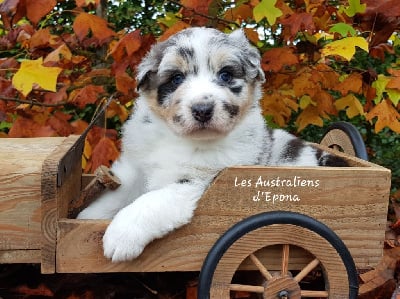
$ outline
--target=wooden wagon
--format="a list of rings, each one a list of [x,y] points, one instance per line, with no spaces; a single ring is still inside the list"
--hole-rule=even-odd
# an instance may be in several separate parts
[[[375,268],[382,256],[390,185],[390,170],[340,152],[334,153],[348,160],[350,167],[341,168],[319,167],[279,167],[243,166],[224,169],[215,179],[201,199],[192,222],[167,236],[148,245],[140,257],[130,262],[112,263],[102,255],[102,236],[109,222],[102,220],[77,220],[68,218],[68,206],[80,193],[82,189],[93,177],[81,174],[82,135],[63,138],[0,139],[0,263],[40,263],[42,273],[52,273],[201,271],[199,281],[199,298],[229,298],[231,292],[246,291],[262,294],[263,298],[298,298],[303,297],[356,298],[358,290],[358,272]],[[319,290],[310,290],[302,284],[303,278],[316,268],[322,270],[325,288]],[[262,280],[260,284],[238,282],[235,273],[242,270],[255,270],[261,273]],[[323,142],[328,145],[342,142],[343,138],[353,137],[351,131],[333,128]],[[343,145],[345,152],[352,151],[355,147]],[[359,156],[364,153],[354,152]]]

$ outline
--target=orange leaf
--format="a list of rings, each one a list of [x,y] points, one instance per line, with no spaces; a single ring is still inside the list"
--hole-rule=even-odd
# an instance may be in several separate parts
[[[389,69],[388,71],[392,76],[391,80],[390,80],[386,86],[386,88],[390,88],[400,90],[400,70]]]
[[[112,129],[105,129],[101,127],[97,126],[93,126],[89,132],[87,136],[87,139],[93,147],[103,138],[106,137],[111,140],[115,142],[118,140],[118,133],[116,130]]]
[[[60,103],[65,101],[67,98],[67,87],[65,86],[61,88],[56,92],[46,92],[44,95],[44,99],[43,103],[54,104]]]
[[[73,129],[73,134],[81,135],[85,130],[87,128],[88,124],[86,121],[79,119],[76,120],[70,123]]]
[[[59,111],[57,111],[47,120],[46,124],[50,125],[57,133],[60,136],[68,136],[73,133],[73,128],[68,121],[71,117],[71,115],[65,114]]]
[[[116,75],[115,77],[116,81],[116,86],[117,90],[121,92],[125,95],[136,95],[136,80],[130,76],[125,72],[117,74]]]
[[[320,116],[324,118],[329,118],[329,115],[333,115],[337,114],[337,111],[334,105],[333,96],[327,92],[318,88],[317,89],[318,91],[313,99],[315,100],[317,104],[316,106],[318,110]]]
[[[136,51],[140,49],[142,41],[140,31],[136,30],[130,33],[129,33],[122,38],[118,43],[114,45],[110,52],[110,53],[116,62],[120,61],[126,57],[126,55],[129,56],[136,52]]]
[[[123,122],[127,119],[129,115],[127,110],[124,106],[120,104],[115,101],[112,101],[107,108],[106,113],[106,118],[111,118],[115,116],[118,116],[121,121]]]
[[[9,132],[9,137],[19,138],[22,137],[52,137],[57,136],[56,131],[49,125],[43,125],[38,123],[31,119],[19,116],[13,124]]]
[[[241,4],[227,10],[225,14],[225,19],[231,21],[240,23],[247,20],[252,18],[253,16],[253,8],[250,6],[246,4]]]
[[[321,83],[322,87],[328,89],[333,89],[338,85],[339,79],[339,74],[334,70],[330,67],[324,63],[321,63],[317,65],[313,71],[313,75],[319,77],[319,79],[313,81]]]
[[[76,18],[73,24],[73,29],[78,38],[81,42],[87,37],[90,32],[93,36],[93,38],[97,40],[99,45],[101,45],[108,41],[109,39],[115,35],[115,32],[108,27],[107,21],[97,16],[82,12]]]
[[[160,36],[159,41],[164,41],[174,34],[182,30],[190,27],[190,25],[182,21],[179,21],[169,28]]]
[[[312,74],[308,72],[303,72],[295,78],[292,82],[293,86],[293,90],[295,94],[296,97],[300,97],[306,94],[310,96],[310,97],[314,97],[320,88],[312,79]]]
[[[61,60],[66,60],[70,61],[72,58],[72,54],[67,45],[63,43],[63,44],[59,46],[59,47],[47,55],[44,61],[44,63],[51,62],[58,62]]]
[[[296,120],[296,124],[298,127],[298,131],[302,130],[306,127],[311,124],[316,125],[322,127],[323,125],[323,121],[319,114],[317,107],[316,107],[312,105],[308,105],[300,114],[297,118]]]
[[[11,29],[12,25],[17,22],[25,15],[26,9],[27,8],[24,8],[21,13],[21,9],[18,10],[19,6],[19,0],[8,0],[0,2],[0,11],[2,22],[4,25],[6,29]]]
[[[100,94],[104,93],[105,92],[103,87],[101,86],[89,85],[81,89],[73,90],[75,91],[71,93],[72,99],[73,100],[69,100],[78,107],[82,109],[83,108],[88,104],[95,104],[98,99]]]
[[[77,8],[78,7],[86,7],[92,4],[95,6],[97,6],[99,4],[100,0],[75,0]]]
[[[271,93],[266,93],[261,101],[261,105],[264,115],[271,115],[274,121],[278,126],[282,127],[286,125],[291,116],[293,111],[297,111],[298,107],[297,103],[294,100],[287,96],[283,95],[279,92],[274,91]]]
[[[247,38],[254,44],[257,44],[259,41],[259,34],[254,29],[250,28],[244,28],[245,33]]]
[[[29,296],[35,296],[52,297],[54,296],[53,292],[45,285],[44,284],[40,284],[37,288],[31,288],[25,285],[20,286],[13,290],[16,292],[22,295],[23,294]]]
[[[290,27],[290,35],[289,39],[291,40],[296,37],[297,34],[302,31],[308,31],[309,34],[311,34],[315,31],[315,27],[312,14],[308,13],[297,13],[293,14],[289,17],[281,21],[282,24],[286,26]]]
[[[358,73],[352,73],[341,82],[331,89],[338,91],[343,95],[341,96],[345,96],[350,92],[358,94],[362,93],[362,75]]]
[[[91,160],[92,160],[92,171],[96,170],[99,166],[104,165],[108,167],[110,167],[113,161],[114,161],[118,158],[119,154],[118,148],[117,147],[113,141],[108,138],[104,137],[99,140],[99,141],[95,147],[93,148]]]
[[[36,31],[29,40],[29,45],[31,49],[48,47],[56,44],[58,38],[50,33],[50,28],[46,28]]]
[[[282,68],[296,64],[299,62],[297,56],[293,54],[292,48],[287,47],[282,48],[274,48],[265,52],[262,57],[262,61],[261,64],[264,71],[269,72],[267,71],[279,72]]]
[[[180,1],[182,5],[183,6],[194,10],[198,13],[206,14],[206,16],[209,12],[209,7],[211,3],[213,0],[200,1],[198,0],[182,0]]]
[[[369,121],[376,117],[377,119],[375,126],[375,130],[378,134],[384,127],[389,127],[393,131],[400,134],[400,115],[399,113],[390,101],[386,100],[382,100],[379,104],[374,107],[366,116],[366,119]]]
[[[53,9],[57,3],[56,0],[39,0],[31,1],[27,0],[25,1],[26,5],[27,17],[32,23],[36,25],[39,21]]]

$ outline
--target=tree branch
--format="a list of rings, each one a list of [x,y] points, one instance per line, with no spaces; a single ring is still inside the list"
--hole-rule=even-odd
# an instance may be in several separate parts
[[[12,98],[0,96],[0,100],[5,101],[9,101],[18,103],[23,104],[28,104],[33,106],[50,107],[57,107],[62,106],[67,104],[67,102],[51,103],[45,103],[39,102],[32,100],[24,100],[17,98]]]

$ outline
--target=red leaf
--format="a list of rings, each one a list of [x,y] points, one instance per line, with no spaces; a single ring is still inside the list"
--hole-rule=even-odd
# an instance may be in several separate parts
[[[25,1],[25,0],[19,1],[21,0],[4,0],[0,5],[0,15],[6,29],[11,29],[12,25],[18,22],[26,13],[26,9],[24,5]],[[22,5],[20,5],[20,2],[22,2]]]
[[[19,116],[11,128],[8,135],[15,138],[26,137],[53,137],[57,136],[56,131],[49,125],[43,125],[38,123],[31,119]]]
[[[262,66],[263,70],[267,72],[270,71],[277,72],[286,66],[297,64],[299,62],[297,56],[293,54],[292,48],[284,47],[286,48],[274,48],[265,52],[262,57]]]
[[[136,94],[136,80],[134,79],[125,72],[124,72],[120,74],[116,74],[116,86],[117,90],[121,92],[125,95],[130,95],[135,96]]]
[[[68,121],[71,117],[71,115],[68,115],[63,113],[59,111],[56,111],[53,116],[52,116],[48,119],[46,123],[52,127],[57,133],[60,136],[68,136],[73,133],[73,128]]]
[[[77,8],[78,7],[86,7],[92,5],[97,6],[99,4],[100,0],[75,0]]]
[[[119,151],[115,143],[111,140],[105,137],[104,137],[100,139],[100,140],[94,148],[93,147],[92,155],[91,160],[92,158],[92,171],[96,170],[99,166],[104,165],[108,167],[110,167],[113,161],[117,159],[119,155]]]
[[[43,103],[52,104],[57,104],[63,102],[67,99],[67,91],[66,93],[67,87],[62,87],[56,92],[45,92],[44,95],[44,99]]]
[[[76,92],[70,93],[72,94],[72,98],[71,102],[81,109],[85,107],[88,104],[92,104],[96,103],[97,99],[98,99],[100,94],[104,93],[104,89],[102,86],[88,85],[81,89],[74,91]]]
[[[314,32],[315,31],[315,27],[313,19],[312,14],[308,13],[296,13],[280,22],[284,25],[290,27],[290,35],[289,40],[291,40],[295,38],[298,32],[304,31],[308,31],[310,34]]]
[[[30,21],[35,25],[46,15],[54,8],[57,3],[56,0],[37,0],[33,1],[29,0],[25,0],[26,2],[26,6],[27,16]]]
[[[113,48],[110,53],[114,59],[114,60],[118,62],[125,58],[126,56],[130,56],[138,50],[140,49],[142,41],[141,35],[139,30],[136,30],[124,36]]]
[[[13,291],[18,293],[22,295],[32,296],[36,296],[53,297],[54,295],[52,291],[45,285],[44,284],[40,284],[37,288],[31,288],[25,285],[17,287]]]
[[[70,123],[73,129],[73,134],[77,134],[80,135],[84,132],[88,125],[88,123],[87,122],[80,119],[79,119]]]

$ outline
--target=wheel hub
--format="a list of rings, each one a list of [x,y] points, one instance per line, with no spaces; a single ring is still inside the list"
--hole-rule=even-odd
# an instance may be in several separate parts
[[[301,289],[298,283],[291,277],[288,276],[284,277],[280,277],[274,278],[267,283],[265,290],[263,295],[265,299],[279,298],[280,299],[292,299],[301,298]]]

